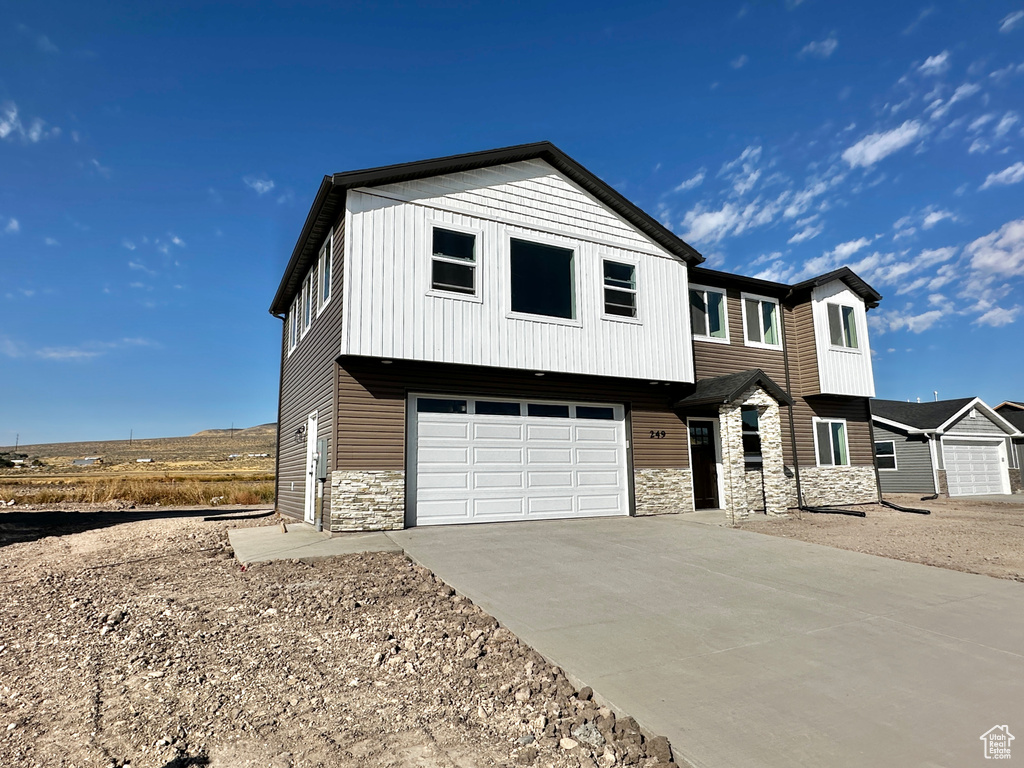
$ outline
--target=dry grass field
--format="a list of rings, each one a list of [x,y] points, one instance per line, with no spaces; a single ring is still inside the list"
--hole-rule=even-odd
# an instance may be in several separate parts
[[[186,437],[25,445],[18,447],[17,453],[26,456],[24,467],[0,468],[0,501],[36,505],[108,505],[118,502],[130,504],[254,504],[272,502],[275,464],[276,424],[267,424],[239,430],[208,430]],[[73,460],[99,456],[102,462],[89,466],[74,466]],[[14,452],[14,446],[0,447],[0,455]]]

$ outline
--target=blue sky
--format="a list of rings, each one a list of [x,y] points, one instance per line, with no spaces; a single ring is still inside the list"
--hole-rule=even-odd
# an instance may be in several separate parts
[[[833,2],[433,3],[44,3],[8,2],[0,13],[0,313],[0,444],[95,439],[186,434],[210,427],[243,426],[275,420],[281,324],[266,311],[321,177],[327,173],[549,139],[706,254],[707,266],[791,282],[848,263],[886,297],[871,315],[878,395],[895,399],[980,395],[988,403],[1024,398],[1024,133],[1024,2]]]

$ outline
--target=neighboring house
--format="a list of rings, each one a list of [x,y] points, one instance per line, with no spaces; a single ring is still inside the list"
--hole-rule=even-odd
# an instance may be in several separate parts
[[[919,403],[885,400],[872,400],[875,454],[882,492],[941,493],[954,496],[1021,493],[1021,425],[998,413],[978,398],[960,399]]]
[[[701,268],[701,254],[559,150],[547,142],[324,177],[269,311],[283,320],[276,506],[282,514],[315,522],[322,501],[322,523],[331,531],[389,529],[418,525],[675,512],[720,507],[734,519],[758,508],[775,515],[800,504],[848,503],[877,500],[868,400],[874,393],[866,313],[881,297],[847,268],[792,286]]]
[[[1024,412],[1024,403],[1006,400],[994,407],[994,410],[1004,416],[1008,413],[1017,412]]]
[[[1018,431],[1019,435],[1011,440],[1011,450],[1013,454],[1010,461],[1016,463],[1016,474],[1011,470],[1010,477],[1015,492],[1024,492],[1024,406],[1019,408],[1003,409],[996,408],[997,412]]]
[[[84,458],[72,460],[72,466],[92,466],[98,464],[102,464],[102,457],[86,457]]]

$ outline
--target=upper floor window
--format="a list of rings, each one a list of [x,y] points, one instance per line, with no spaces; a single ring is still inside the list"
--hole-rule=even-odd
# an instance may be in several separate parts
[[[315,306],[315,294],[316,290],[315,285],[316,281],[315,277],[316,269],[314,267],[307,276],[303,283],[302,296],[302,333],[304,334],[310,327],[312,320],[313,310]]]
[[[881,470],[897,470],[897,464],[894,441],[878,441],[874,443],[877,469]]]
[[[815,446],[818,466],[849,466],[848,446],[845,420],[818,419],[814,418],[814,426]]]
[[[435,290],[470,295],[477,295],[477,273],[476,234],[460,232],[434,227],[431,272],[431,288]]]
[[[513,312],[569,319],[575,318],[575,295],[574,250],[520,240],[512,238],[510,243],[511,291],[511,308]]]
[[[855,311],[853,307],[838,304],[828,303],[827,307],[830,341],[833,346],[857,349],[858,345]]]
[[[757,406],[741,406],[742,430],[742,439],[745,464],[750,465],[762,465],[761,441],[759,430],[759,418]]]
[[[288,318],[288,348],[289,354],[297,345],[299,336],[300,312],[300,297],[297,297],[292,303]]]
[[[634,265],[606,260],[603,261],[604,282],[604,314],[635,318],[637,314],[636,295],[636,269]]]
[[[781,319],[778,301],[772,298],[743,294],[742,300],[746,344],[750,346],[774,348],[781,348],[782,344],[779,324]]]
[[[320,255],[319,262],[319,311],[322,311],[331,298],[332,257],[333,235],[330,235],[325,243]]]
[[[690,290],[690,306],[692,330],[694,337],[699,339],[723,342],[729,342],[727,319],[726,291],[694,286]]]

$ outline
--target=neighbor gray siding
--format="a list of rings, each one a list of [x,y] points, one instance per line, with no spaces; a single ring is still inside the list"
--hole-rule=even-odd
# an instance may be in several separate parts
[[[929,443],[920,436],[909,436],[889,428],[876,422],[874,426],[874,438],[876,442],[893,441],[895,446],[897,470],[879,470],[880,487],[883,493],[935,493],[933,471]]]
[[[310,412],[318,411],[318,439],[328,439],[328,468],[333,467],[335,451],[333,436],[335,423],[334,394],[335,362],[339,353],[341,341],[344,257],[344,213],[334,227],[331,298],[319,316],[315,316],[308,331],[289,356],[287,349],[288,320],[284,322],[282,337],[283,364],[280,395],[279,430],[280,437],[277,485],[277,509],[282,514],[302,518],[304,511],[306,436],[297,434],[298,429],[305,426]],[[330,482],[324,488],[324,508],[329,508]]]
[[[973,419],[969,418],[969,414],[967,414],[945,431],[945,434],[952,435],[990,435],[998,437],[1002,437],[1007,434],[1003,429],[993,422],[979,409],[977,417]]]

